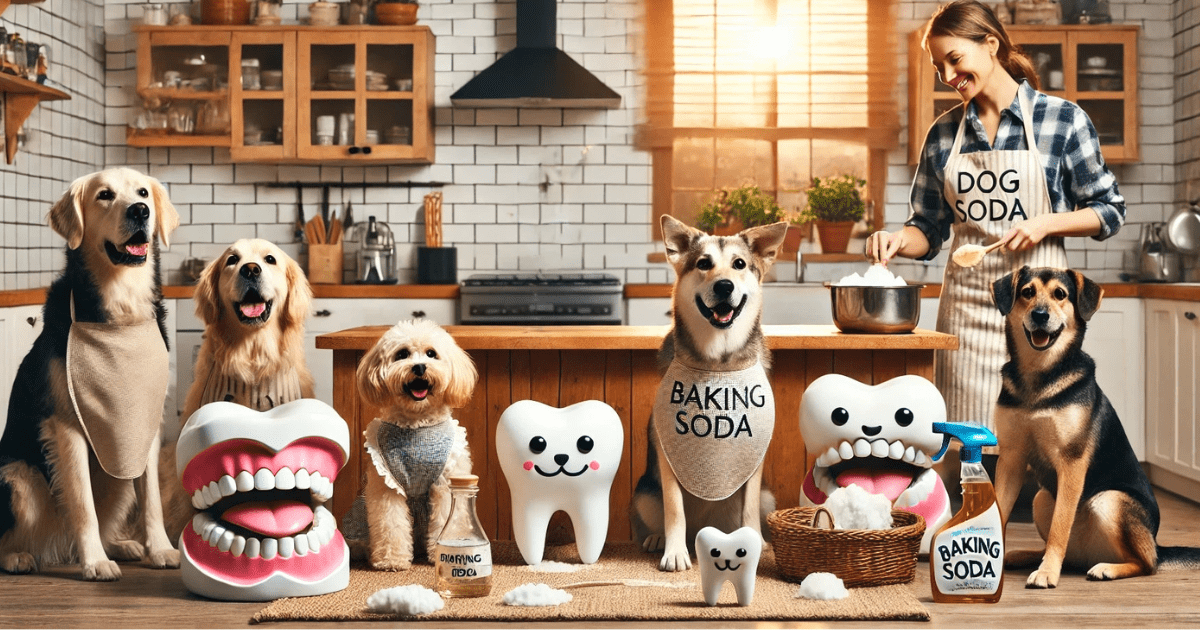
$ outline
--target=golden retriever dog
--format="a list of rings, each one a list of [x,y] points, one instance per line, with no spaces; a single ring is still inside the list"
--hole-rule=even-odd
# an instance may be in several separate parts
[[[433,559],[437,537],[450,515],[449,477],[470,474],[472,464],[465,431],[452,416],[452,410],[467,404],[477,381],[477,371],[471,359],[445,330],[430,320],[401,321],[390,329],[361,360],[356,375],[360,396],[366,404],[381,408],[381,414],[364,431],[365,447],[374,465],[374,474],[367,472],[366,488],[344,519],[343,530],[355,558],[369,557],[370,565],[379,570],[408,570],[415,558]]]
[[[304,353],[304,325],[312,300],[311,288],[300,265],[274,244],[262,239],[242,239],[232,244],[203,270],[194,292],[196,314],[205,324],[205,332],[195,366],[195,379],[187,392],[181,421],[185,423],[200,406],[217,401],[233,402],[261,412],[299,398],[314,397],[313,378],[306,365]],[[167,531],[176,536],[193,516],[190,497],[184,496],[176,474],[174,443],[162,449],[162,494],[166,497]]]
[[[0,449],[0,568],[9,573],[30,573],[50,564],[79,562],[85,581],[119,580],[122,572],[114,560],[145,560],[154,568],[178,568],[181,559],[164,531],[161,498],[157,484],[159,444],[169,362],[159,258],[159,240],[165,247],[180,218],[159,181],[127,167],[89,174],[74,181],[48,214],[50,227],[67,241],[65,269],[49,288],[43,311],[44,328],[17,372]]]

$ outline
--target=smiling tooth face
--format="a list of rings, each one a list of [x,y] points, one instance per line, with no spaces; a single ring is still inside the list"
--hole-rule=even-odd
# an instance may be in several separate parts
[[[619,416],[610,406],[595,400],[585,401],[560,409],[525,399],[508,407],[500,418],[496,433],[497,454],[512,497],[513,535],[525,561],[532,565],[542,561],[549,518],[558,510],[564,510],[571,518],[581,560],[586,564],[596,563],[606,538],[609,518],[609,493],[619,465],[623,448],[624,432]]]
[[[284,597],[317,595],[343,590],[349,581],[349,552],[333,516],[322,504],[332,496],[334,482],[347,457],[350,435],[346,424],[331,407],[316,399],[298,399],[263,413],[229,402],[214,402],[199,408],[182,428],[175,453],[182,484],[199,512],[180,536],[182,578],[191,592],[215,599],[242,601],[264,601]]]
[[[706,604],[715,607],[725,581],[733,582],[739,606],[748,606],[752,604],[757,570],[763,546],[761,535],[751,527],[743,527],[728,535],[713,527],[705,527],[697,533],[695,541],[696,559],[700,569],[701,587]]]
[[[821,505],[834,490],[854,484],[873,493],[887,496],[895,508],[919,514],[926,520],[927,528],[922,543],[922,553],[927,552],[930,538],[951,516],[948,496],[940,478],[932,468],[932,456],[941,446],[942,437],[933,431],[933,422],[944,422],[946,416],[944,399],[934,385],[920,376],[904,375],[872,387],[841,375],[830,374],[816,379],[803,394],[800,411],[800,430],[809,451],[818,455],[814,466],[804,480],[800,500],[804,506]]]

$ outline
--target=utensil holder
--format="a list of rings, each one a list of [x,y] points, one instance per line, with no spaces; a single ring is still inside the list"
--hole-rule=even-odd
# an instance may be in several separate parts
[[[419,246],[417,252],[417,278],[419,284],[457,284],[457,249],[453,247],[433,247]]]
[[[338,284],[342,283],[343,267],[343,247],[341,242],[334,244],[309,244],[308,249],[308,279],[311,284]]]

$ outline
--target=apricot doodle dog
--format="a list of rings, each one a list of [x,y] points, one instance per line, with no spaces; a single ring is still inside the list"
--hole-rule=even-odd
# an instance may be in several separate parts
[[[77,179],[49,212],[50,227],[67,241],[65,269],[49,288],[43,311],[44,327],[16,374],[0,449],[0,568],[9,573],[31,573],[49,564],[79,562],[84,580],[111,581],[122,577],[116,561],[145,559],[152,568],[178,568],[181,558],[164,532],[161,499],[157,482],[159,445],[169,362],[159,260],[159,240],[165,247],[180,218],[159,181],[127,167],[97,172]]]

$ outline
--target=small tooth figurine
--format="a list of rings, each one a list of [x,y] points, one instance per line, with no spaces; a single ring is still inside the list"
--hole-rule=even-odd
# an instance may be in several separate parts
[[[753,599],[757,569],[762,550],[763,542],[761,535],[751,527],[743,527],[727,535],[715,527],[705,527],[697,533],[695,543],[697,562],[700,568],[701,586],[705,601],[711,607],[716,605],[725,581],[733,582],[739,606],[751,606]]]
[[[530,400],[522,400],[508,407],[501,416],[496,431],[496,449],[501,469],[509,486],[512,500],[513,536],[526,563],[532,565],[542,562],[549,519],[558,509],[566,512],[572,521],[579,555],[584,564],[594,564],[598,559],[606,538],[609,519],[609,494],[621,459],[624,432],[619,415],[607,404],[594,400],[580,402],[561,409]]]

